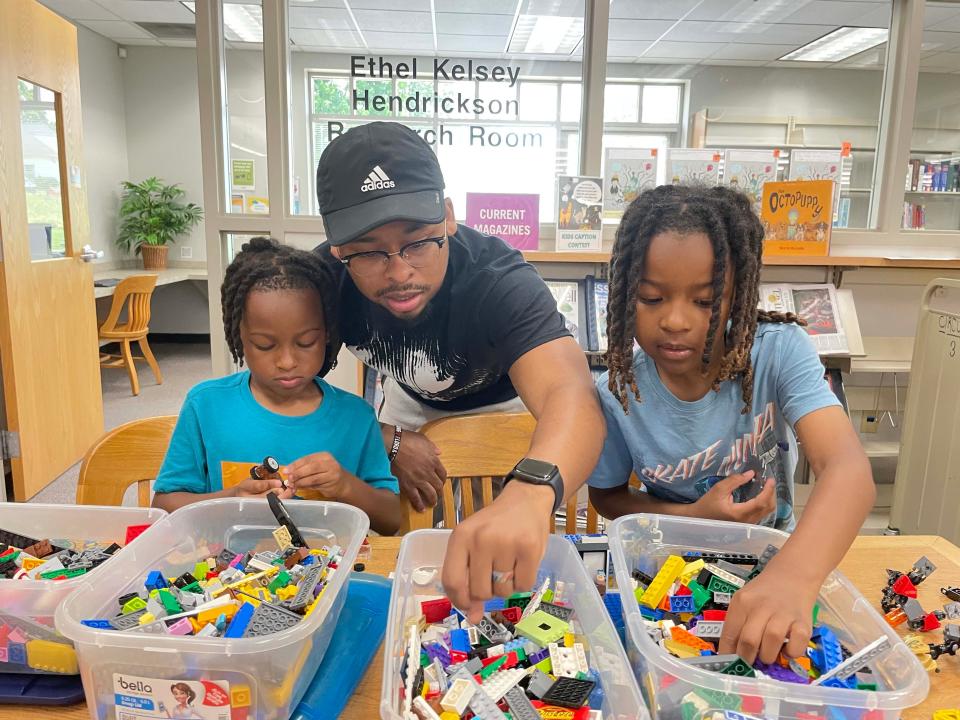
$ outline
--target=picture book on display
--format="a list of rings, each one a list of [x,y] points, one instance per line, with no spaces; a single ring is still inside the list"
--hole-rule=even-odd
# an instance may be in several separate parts
[[[805,329],[813,341],[820,355],[845,355],[850,353],[850,349],[842,322],[837,299],[836,288],[831,284],[761,284],[760,289],[760,300],[759,307],[764,310],[795,314],[807,322]]]
[[[678,184],[701,184],[711,186],[718,185],[721,155],[720,151],[707,149],[672,148],[667,150],[667,183]]]
[[[797,256],[826,256],[829,251],[829,244],[832,226],[832,207],[834,182],[829,180],[770,182],[764,184],[760,217],[765,232],[764,255]]]
[[[606,352],[608,347],[607,336],[607,315],[608,281],[589,275],[585,279],[585,290],[587,309],[586,314],[588,350],[596,352]]]
[[[643,190],[655,187],[657,183],[658,157],[658,149],[606,148],[604,156],[604,194],[603,217],[617,220],[630,204]]]
[[[726,150],[724,158],[724,166],[722,183],[745,193],[750,197],[753,202],[755,211],[759,214],[764,184],[768,182],[776,182],[778,175],[778,167],[779,149],[771,150]]]
[[[603,203],[602,178],[560,175],[558,179],[557,195],[558,201],[557,224],[557,251],[599,251],[602,246],[602,215]]]
[[[842,181],[844,150],[821,150],[795,149],[790,152],[789,174],[788,180],[828,180],[834,182],[832,206],[836,214],[839,209],[840,190]],[[837,217],[833,214],[832,219],[836,221]]]
[[[558,310],[564,318],[566,328],[583,348],[588,349],[588,340],[585,328],[585,307],[582,301],[583,293],[585,284],[583,280],[546,280],[545,283],[556,301]]]

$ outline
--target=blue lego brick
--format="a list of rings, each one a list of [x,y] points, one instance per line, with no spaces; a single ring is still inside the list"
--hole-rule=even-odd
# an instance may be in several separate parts
[[[8,662],[15,664],[26,664],[27,660],[25,644],[21,643],[11,643],[8,644]]]
[[[505,599],[501,597],[495,597],[485,602],[484,607],[486,612],[491,612],[504,609],[505,607]]]
[[[647,620],[654,620],[656,619],[654,610],[640,604],[639,609],[642,617]]]
[[[168,583],[161,572],[157,570],[150,571],[144,584],[147,591],[164,588],[168,587]]]
[[[671,612],[675,613],[690,612],[696,612],[695,601],[693,595],[683,596],[674,595],[670,597]]]
[[[825,673],[840,664],[843,660],[842,648],[835,634],[827,626],[821,626],[818,644],[823,651],[823,658],[824,666],[818,668],[821,673]]]
[[[100,629],[113,629],[113,628],[108,619],[88,619],[84,620],[81,620],[81,624],[90,627]]]
[[[618,592],[608,592],[603,595],[603,600],[605,607],[618,634],[622,643],[625,643],[625,623],[623,615],[622,599]]]
[[[832,678],[822,683],[822,687],[844,688],[849,689],[856,689],[857,684],[855,675],[843,680],[836,678]]]
[[[469,636],[466,630],[458,629],[450,630],[450,644],[451,650],[465,653],[469,653],[472,649],[469,640]]]
[[[588,679],[594,681],[595,685],[588,698],[588,704],[590,708],[598,710],[602,709],[605,696],[602,687],[598,671],[591,668],[588,674]]]
[[[255,606],[251,603],[244,603],[234,616],[224,633],[223,637],[228,638],[242,638],[255,611]]]

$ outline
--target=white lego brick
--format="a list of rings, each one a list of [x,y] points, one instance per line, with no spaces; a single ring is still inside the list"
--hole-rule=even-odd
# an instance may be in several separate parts
[[[742,578],[735,575],[712,563],[706,563],[705,568],[711,572],[716,577],[738,588],[742,588],[745,584],[746,581]]]
[[[889,637],[882,636],[855,653],[835,667],[814,680],[812,684],[819,685],[828,680],[835,678],[841,680],[845,680],[867,665],[874,659],[890,649]]]
[[[440,720],[440,717],[432,708],[422,696],[417,696],[412,702],[412,706],[416,711],[420,718],[427,720]]]
[[[513,669],[502,670],[493,674],[484,681],[481,686],[482,689],[492,701],[499,702],[502,698],[510,689],[518,684],[526,675],[526,669],[513,668]]]
[[[486,653],[486,657],[489,658],[497,657],[504,654],[505,649],[503,644],[496,644],[488,647]]]
[[[713,638],[718,638],[721,636],[724,624],[724,621],[708,621],[700,620],[693,629],[693,633],[698,637],[706,639]]]
[[[459,715],[463,715],[476,690],[476,684],[468,680],[461,678],[456,678],[452,683],[446,693],[441,700],[441,707],[445,710],[455,713]]]

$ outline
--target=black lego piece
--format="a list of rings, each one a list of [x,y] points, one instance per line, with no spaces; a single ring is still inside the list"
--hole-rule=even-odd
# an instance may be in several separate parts
[[[698,559],[702,559],[707,562],[714,562],[721,560],[734,564],[754,565],[760,560],[757,555],[738,553],[727,553],[703,551],[689,551],[682,554],[681,556],[687,563]]]
[[[41,541],[3,529],[0,529],[0,542],[13,547],[22,550],[32,545],[39,543]]]
[[[308,547],[302,535],[299,530],[293,522],[289,514],[278,496],[270,491],[267,495],[268,504],[278,523],[287,528],[291,537],[291,543],[296,547]]]
[[[545,703],[568,708],[580,708],[585,704],[596,683],[591,680],[584,680],[562,676],[558,678],[542,698]]]
[[[951,587],[943,588],[943,586],[940,590],[941,593],[948,598],[953,601],[960,601],[960,588],[955,587]]]

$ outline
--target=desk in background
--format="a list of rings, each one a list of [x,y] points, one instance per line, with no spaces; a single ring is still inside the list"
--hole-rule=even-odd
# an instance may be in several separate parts
[[[886,582],[886,568],[908,570],[920,556],[925,555],[938,567],[935,574],[918,588],[920,602],[928,609],[940,608],[944,601],[938,587],[960,585],[960,549],[942,538],[929,536],[873,537],[860,535],[840,564],[840,569],[865,596],[872,606],[879,611],[880,597]],[[928,720],[936,709],[960,707],[960,657],[945,655],[937,660],[941,673],[930,675],[931,685],[930,695],[925,702],[904,712],[902,717],[906,720]],[[379,707],[383,660],[382,646],[341,716],[342,720],[368,720],[379,717]],[[0,706],[0,720],[17,720],[26,717],[42,720],[81,720],[89,717],[85,703],[68,707]],[[368,572],[387,575],[394,569],[401,539],[396,537],[370,537],[372,556],[365,564]],[[939,638],[939,631],[933,631],[930,638]]]
[[[206,282],[208,277],[206,268],[191,268],[171,267],[160,271],[137,269],[112,269],[96,270],[93,274],[94,281],[109,279],[121,280],[128,277],[137,275],[154,274],[158,276],[157,286],[192,280]],[[96,299],[112,296],[116,286],[104,287],[94,286],[94,295]]]

